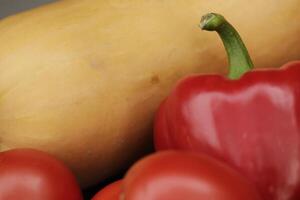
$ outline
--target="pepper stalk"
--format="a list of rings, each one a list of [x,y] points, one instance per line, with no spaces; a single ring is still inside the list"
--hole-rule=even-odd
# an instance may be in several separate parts
[[[222,15],[214,13],[210,13],[203,16],[200,23],[200,26],[202,30],[212,31],[216,31],[222,39],[228,57],[229,63],[229,71],[228,78],[233,80],[238,79],[245,73],[253,68],[253,64],[250,57],[245,45],[242,40],[239,34],[235,29]]]

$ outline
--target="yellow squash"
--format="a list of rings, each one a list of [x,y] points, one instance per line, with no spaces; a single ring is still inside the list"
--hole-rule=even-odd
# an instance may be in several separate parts
[[[225,54],[217,35],[201,31],[198,27],[201,16],[211,11],[221,13],[237,27],[243,38],[257,67],[279,66],[287,61],[300,58],[300,5],[299,0],[272,1],[252,0],[250,4],[242,0],[65,0],[7,18],[0,22],[0,151],[18,147],[30,147],[50,152],[65,161],[77,175],[83,187],[96,183],[124,168],[142,153],[151,140],[151,127],[154,113],[161,100],[167,95],[169,90],[178,79],[185,75],[198,72],[211,72],[226,73],[226,65]]]

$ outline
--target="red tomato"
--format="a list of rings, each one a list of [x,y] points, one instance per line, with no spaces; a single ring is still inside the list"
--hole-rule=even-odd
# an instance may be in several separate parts
[[[92,199],[93,200],[119,200],[122,188],[123,181],[121,180],[119,180],[105,187],[95,195]]]
[[[164,151],[166,152],[157,153],[149,156],[136,163],[128,172],[125,176],[123,186],[124,200],[262,200],[255,188],[243,177],[231,168],[224,164],[206,155],[175,151]]]
[[[29,149],[16,149],[3,152],[0,153],[0,200],[82,200],[83,198],[78,184],[74,176],[64,164],[53,157],[43,152]]]

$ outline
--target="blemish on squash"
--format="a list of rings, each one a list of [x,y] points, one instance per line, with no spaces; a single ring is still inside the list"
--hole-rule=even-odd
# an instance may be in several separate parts
[[[160,79],[158,75],[153,75],[151,78],[151,83],[154,84],[158,84],[160,81]]]

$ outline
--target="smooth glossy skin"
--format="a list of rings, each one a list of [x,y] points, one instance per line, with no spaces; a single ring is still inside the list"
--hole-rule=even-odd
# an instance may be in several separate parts
[[[83,200],[80,188],[74,176],[64,164],[53,157],[43,152],[29,149],[17,149],[0,153],[0,200]]]
[[[199,152],[204,152],[221,159],[233,166],[255,183],[266,200],[295,200],[300,199],[300,173],[300,83],[300,60],[285,65],[281,70],[265,70],[248,72],[239,80],[228,80],[221,76],[215,75],[191,76],[181,81],[161,106],[156,116],[155,129],[155,144],[157,150],[170,149],[187,149]]]
[[[120,198],[122,190],[123,182],[122,180],[118,180],[118,181],[112,183],[108,185],[98,192],[92,199],[93,200],[120,200]]]
[[[124,179],[124,200],[261,200],[257,192],[252,185],[247,182],[245,178],[232,169],[220,162],[206,155],[202,155],[188,152],[174,151],[166,151],[154,154],[147,157],[138,162],[129,170]]]
[[[116,175],[145,153],[147,145],[151,145],[153,117],[156,109],[178,79],[192,73],[226,73],[226,59],[221,43],[209,33],[200,31],[198,24],[202,14],[212,11],[220,12],[235,24],[246,39],[256,67],[269,66],[279,66],[289,60],[300,59],[300,5],[299,0],[251,0],[250,4],[243,0],[59,0],[54,3],[0,20],[0,151],[23,147],[38,149],[50,153],[63,160],[77,176],[83,187],[90,186]],[[36,0],[18,0],[23,3]]]

